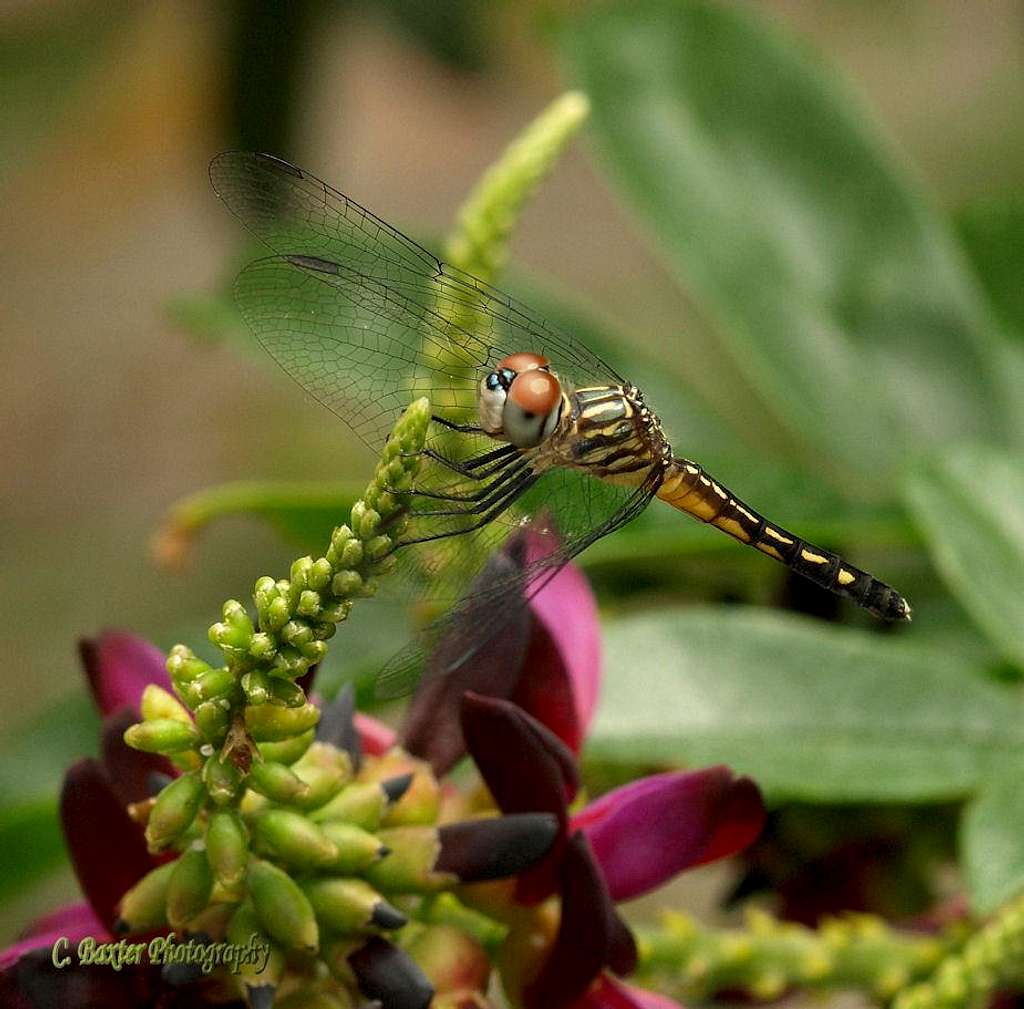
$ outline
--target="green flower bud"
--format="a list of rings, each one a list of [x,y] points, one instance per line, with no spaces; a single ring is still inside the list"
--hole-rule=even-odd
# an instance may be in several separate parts
[[[173,754],[192,748],[201,742],[199,732],[192,723],[168,718],[160,718],[131,725],[125,732],[123,737],[126,743],[133,748],[149,753]]]
[[[300,707],[306,703],[306,697],[303,689],[292,681],[277,677],[270,677],[270,703],[279,706],[290,708]]]
[[[334,843],[314,824],[300,813],[284,809],[269,809],[254,821],[254,840],[259,851],[298,869],[311,870],[327,865],[337,857],[338,851]]]
[[[207,759],[203,769],[203,781],[209,796],[217,805],[226,805],[235,801],[243,788],[243,776],[237,767],[230,761],[222,761],[218,754],[214,754]]]
[[[393,547],[393,543],[389,537],[384,535],[378,535],[369,540],[366,544],[366,554],[368,559],[373,562],[379,561],[389,554]]]
[[[356,596],[362,587],[363,580],[360,574],[353,570],[343,570],[334,576],[331,586],[333,594],[342,599]]]
[[[321,557],[315,561],[312,569],[309,574],[308,581],[308,588],[318,593],[322,592],[329,584],[333,573],[333,567],[326,557]]]
[[[331,625],[340,623],[347,619],[352,607],[351,601],[346,599],[342,599],[321,609],[320,617],[325,621],[329,621]]]
[[[256,706],[269,703],[270,697],[270,676],[265,670],[257,669],[244,674],[241,679],[242,688],[249,705]]]
[[[309,787],[308,792],[295,801],[302,809],[311,810],[322,806],[335,797],[353,776],[353,768],[351,758],[347,752],[329,744],[314,742],[300,760],[293,766],[293,770]]]
[[[287,623],[291,615],[288,600],[282,596],[278,596],[269,603],[261,620],[261,626],[267,630],[277,632]]]
[[[150,814],[145,833],[149,849],[155,853],[165,850],[191,826],[202,805],[206,793],[200,773],[192,772],[183,775],[168,784],[157,797]]]
[[[237,679],[234,673],[224,667],[210,669],[193,680],[182,689],[182,696],[193,710],[205,701],[230,697],[237,685]]]
[[[390,853],[390,849],[375,835],[354,825],[340,821],[327,821],[320,825],[321,832],[335,845],[338,855],[324,866],[325,870],[338,875],[359,875]]]
[[[299,777],[288,767],[282,764],[270,761],[254,763],[246,780],[248,787],[275,802],[292,803],[309,793],[309,785]]]
[[[319,932],[312,906],[304,893],[289,875],[271,863],[254,858],[249,861],[248,885],[254,909],[262,927],[268,936],[286,948],[314,953],[318,950]]]
[[[358,539],[350,538],[341,554],[341,566],[348,569],[354,568],[362,564],[364,557],[363,545]]]
[[[408,921],[403,914],[391,905],[363,879],[333,877],[306,881],[301,885],[319,921],[330,931],[345,934],[369,934],[402,927]]]
[[[166,669],[177,689],[181,684],[187,683],[208,670],[210,666],[204,661],[195,656],[193,652],[185,645],[174,645],[169,654],[166,663]]]
[[[321,593],[308,589],[301,593],[296,608],[296,612],[302,616],[309,618],[315,618],[318,614],[322,605]]]
[[[235,890],[244,879],[249,855],[247,831],[241,817],[233,810],[224,809],[213,812],[210,816],[206,832],[206,855],[216,882],[229,890]]]
[[[320,716],[319,709],[308,703],[301,707],[291,708],[284,708],[271,704],[254,707],[247,707],[245,711],[245,722],[250,733],[257,742],[270,741],[281,741],[305,732],[317,724]]]
[[[124,934],[148,931],[160,928],[167,924],[166,909],[169,882],[177,862],[169,862],[151,870],[122,897],[119,906],[115,931]]]
[[[391,852],[386,858],[368,867],[365,873],[367,879],[375,886],[387,892],[398,893],[427,893],[451,887],[459,882],[458,877],[452,874],[435,872],[434,868],[441,851],[441,844],[436,827],[416,825],[392,828],[379,831],[378,838]]]
[[[140,704],[141,715],[146,722],[161,719],[169,719],[191,724],[192,720],[188,710],[171,694],[159,686],[151,683],[147,685],[143,692]]]
[[[310,729],[301,734],[278,742],[265,741],[258,744],[259,751],[266,760],[288,765],[292,764],[301,757],[315,739],[315,729]]]
[[[223,742],[230,727],[231,715],[230,705],[226,698],[220,698],[215,700],[204,701],[195,708],[194,714],[196,722],[205,740],[219,747]]]
[[[270,950],[265,967],[257,971],[258,964],[241,964],[240,977],[249,1005],[269,1005],[286,967],[285,955],[279,946],[270,940],[263,929],[251,901],[246,901],[239,905],[232,917],[227,929],[227,941],[237,946],[247,946],[255,934],[260,942],[269,944]],[[270,989],[271,1000],[267,999],[260,989]]]
[[[174,929],[182,929],[209,904],[214,878],[204,848],[200,845],[190,847],[176,861],[167,886],[167,920]]]
[[[254,633],[249,650],[250,657],[260,662],[269,662],[275,657],[277,649],[275,639],[270,635],[263,632]]]
[[[355,782],[345,787],[329,802],[309,814],[313,821],[319,823],[335,820],[351,823],[369,831],[375,831],[380,825],[386,814],[408,789],[413,776],[408,774],[380,782]]]
[[[308,555],[293,562],[290,569],[290,589],[293,594],[293,598],[297,600],[299,595],[308,586],[308,580],[314,564],[313,559]]]

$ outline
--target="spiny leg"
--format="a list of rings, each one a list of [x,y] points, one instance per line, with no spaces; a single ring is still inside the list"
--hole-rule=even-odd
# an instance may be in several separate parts
[[[520,460],[514,465],[505,465],[495,479],[473,491],[464,494],[446,493],[413,488],[395,492],[406,497],[414,497],[460,503],[472,503],[480,501],[489,495],[496,489],[522,473],[528,465],[527,460]],[[456,514],[461,512],[430,512],[422,511],[415,514],[423,515]]]
[[[404,457],[425,457],[437,462],[446,468],[474,480],[484,479],[503,468],[507,463],[522,451],[510,444],[466,460],[455,460],[443,455],[432,449],[426,448],[417,452],[403,453]],[[490,463],[495,463],[486,469],[479,469]]]
[[[516,486],[519,482],[532,476],[533,471],[525,461],[520,466],[511,468],[483,488],[481,493],[466,501],[467,507],[463,508],[415,511],[413,514],[418,517],[449,517],[476,514],[486,511],[494,502],[505,495],[509,489],[507,485]]]
[[[461,535],[474,531],[485,526],[509,507],[540,478],[530,470],[510,487],[506,489],[505,495],[493,505],[491,509],[479,517],[471,524],[463,528],[450,530],[412,539],[399,543],[397,547],[403,547]],[[469,514],[464,511],[458,514]],[[413,518],[417,517],[414,512]]]

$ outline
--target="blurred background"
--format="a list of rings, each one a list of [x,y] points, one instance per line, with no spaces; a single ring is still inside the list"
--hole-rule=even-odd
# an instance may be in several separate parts
[[[201,641],[223,598],[246,592],[257,573],[282,571],[297,551],[258,520],[235,518],[200,540],[182,572],[154,564],[151,539],[175,500],[210,484],[250,478],[366,478],[374,459],[332,416],[305,397],[240,337],[211,338],[197,319],[191,296],[223,289],[237,266],[239,230],[209,189],[205,167],[213,154],[230,146],[272,152],[311,169],[410,234],[442,236],[480,173],[531,118],[576,80],[560,52],[584,3],[384,0],[267,2],[10,0],[0,7],[0,296],[2,475],[0,509],[4,658],[0,671],[0,728],[10,733],[81,687],[74,642],[107,626],[127,627],[165,646],[179,639]],[[753,6],[848,78],[908,169],[946,210],[1024,188],[1024,8],[1013,0],[920,0],[900,4],[771,0]],[[625,371],[634,351],[686,373],[699,410],[656,403],[668,417],[695,427],[672,432],[679,451],[692,455],[779,522],[797,521],[743,484],[742,448],[786,442],[755,396],[738,395],[734,365],[713,350],[712,325],[668,271],[649,235],[615,193],[584,131],[537,194],[515,233],[510,289],[524,272],[601,318],[616,338],[614,363]],[[710,531],[688,558],[698,595],[727,600],[735,590],[715,574],[722,562],[763,581],[767,598],[786,593],[782,574],[755,556],[738,559]],[[11,925],[47,898],[38,892],[10,907]]]

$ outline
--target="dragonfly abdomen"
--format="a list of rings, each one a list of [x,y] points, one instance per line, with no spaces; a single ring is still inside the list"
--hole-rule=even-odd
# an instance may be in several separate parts
[[[825,589],[850,599],[880,618],[893,621],[910,619],[911,611],[909,604],[896,590],[846,561],[836,554],[813,545],[767,520],[711,477],[702,467],[685,459],[675,459],[667,468],[657,496],[672,506],[720,529],[741,542],[754,547]]]

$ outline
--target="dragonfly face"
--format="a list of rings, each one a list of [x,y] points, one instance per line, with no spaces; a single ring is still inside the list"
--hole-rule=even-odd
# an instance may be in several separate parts
[[[438,431],[424,452],[424,465],[408,503],[408,548],[421,543],[411,567],[438,593],[461,599],[452,612],[482,640],[497,633],[512,602],[538,590],[568,559],[638,515],[655,497],[717,528],[886,620],[909,620],[911,608],[898,592],[847,562],[768,521],[693,462],[674,456],[657,419],[636,389],[582,343],[499,290],[444,263],[361,206],[306,171],[268,155],[228,151],[210,163],[211,184],[230,210],[267,245],[271,255],[248,266],[237,279],[236,298],[242,315],[261,343],[294,380],[342,419],[374,450],[380,450],[398,414],[418,395],[430,397]],[[527,518],[539,532],[552,531],[547,550],[513,578],[466,591],[486,561]],[[401,667],[379,693],[399,694],[415,681]]]
[[[562,389],[558,378],[551,373],[549,361],[541,355],[528,352],[518,352],[499,361],[495,369],[481,381],[479,395],[479,418],[481,430],[493,437],[502,438],[518,448],[534,448],[551,435],[557,425],[563,406]]]

